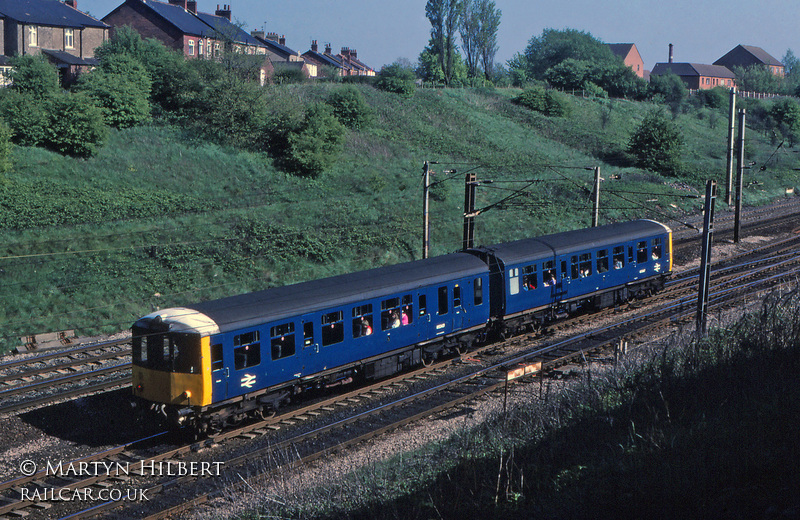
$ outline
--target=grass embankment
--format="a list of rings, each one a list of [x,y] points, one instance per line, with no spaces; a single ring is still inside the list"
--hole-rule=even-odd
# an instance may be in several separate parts
[[[242,518],[365,519],[405,519],[538,518],[557,519],[796,518],[800,512],[800,380],[797,376],[800,366],[800,301],[795,293],[786,298],[768,297],[761,309],[723,330],[714,330],[705,341],[673,340],[630,357],[618,366],[588,373],[545,402],[535,399],[481,425],[418,451],[332,478],[329,485],[284,496],[272,489],[261,507]]]
[[[278,170],[269,156],[202,143],[166,124],[112,132],[108,143],[90,160],[75,159],[34,148],[14,148],[14,170],[0,178],[0,347],[0,352],[18,344],[18,336],[67,329],[86,336],[126,329],[136,317],[157,309],[421,257],[421,174],[423,161],[437,161],[431,213],[433,255],[460,248],[464,172],[472,171],[495,182],[478,189],[479,209],[499,201],[532,180],[526,195],[495,207],[477,218],[477,241],[485,244],[585,226],[590,222],[592,172],[582,168],[600,166],[603,178],[601,222],[644,217],[665,221],[699,207],[699,201],[679,197],[702,189],[706,179],[724,173],[725,124],[709,124],[708,109],[682,114],[675,119],[687,137],[687,177],[671,179],[626,166],[620,159],[630,133],[654,105],[617,100],[591,100],[569,97],[570,117],[549,118],[510,103],[518,91],[485,89],[422,90],[408,100],[365,86],[359,86],[374,115],[366,128],[348,131],[344,152],[336,165],[317,179],[296,178]],[[749,159],[770,166],[744,194],[744,203],[755,203],[779,195],[795,181],[786,178],[797,161],[780,154],[769,159],[776,146],[753,131],[749,134]],[[326,98],[336,85],[287,85],[269,91],[275,106],[300,107]]]

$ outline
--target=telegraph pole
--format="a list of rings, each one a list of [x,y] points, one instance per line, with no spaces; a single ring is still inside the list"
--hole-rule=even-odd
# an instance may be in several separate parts
[[[733,197],[733,169],[734,147],[735,116],[736,92],[735,88],[730,88],[730,95],[729,118],[728,138],[726,189],[726,203],[729,207],[732,203]]]
[[[740,240],[741,212],[743,182],[744,160],[744,144],[746,109],[739,109],[739,119],[738,154],[737,161],[737,174],[735,196],[735,211],[734,234],[734,242],[738,244]]]
[[[599,224],[599,212],[600,190],[600,166],[594,168],[594,181],[593,204],[592,227],[597,227]]]
[[[464,212],[463,237],[462,250],[471,249],[474,245],[475,223],[475,204],[477,180],[477,175],[473,173],[467,173],[465,176],[465,193]]]
[[[707,328],[707,310],[710,279],[710,264],[713,233],[714,204],[716,196],[716,182],[712,180],[707,181],[704,215],[703,241],[701,251],[701,264],[699,277],[698,281],[699,289],[697,301],[696,330],[699,335],[705,335]]]
[[[422,254],[423,259],[428,258],[429,254],[430,224],[429,219],[429,201],[430,179],[429,161],[425,161],[423,169],[423,187],[423,231]]]

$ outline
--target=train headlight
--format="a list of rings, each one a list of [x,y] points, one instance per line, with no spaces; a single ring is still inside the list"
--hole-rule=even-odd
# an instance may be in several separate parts
[[[192,394],[190,390],[186,390],[183,394],[183,397],[186,399],[190,399]]]

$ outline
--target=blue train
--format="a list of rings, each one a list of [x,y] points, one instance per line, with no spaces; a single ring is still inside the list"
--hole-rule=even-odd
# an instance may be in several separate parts
[[[660,290],[672,271],[672,232],[667,226],[650,220],[637,220],[483,247],[452,254],[215,300],[187,307],[160,310],[137,320],[132,327],[134,404],[162,413],[173,424],[202,432],[215,431],[249,416],[269,416],[290,400],[312,390],[385,377],[449,353],[462,352],[493,334],[507,335],[577,312],[611,306]]]

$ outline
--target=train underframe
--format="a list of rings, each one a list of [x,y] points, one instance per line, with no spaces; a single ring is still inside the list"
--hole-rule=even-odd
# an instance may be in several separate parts
[[[263,419],[273,416],[279,409],[293,402],[340,387],[381,379],[421,365],[426,365],[443,356],[464,354],[478,344],[492,338],[503,338],[544,327],[549,323],[568,316],[623,304],[635,299],[646,297],[663,289],[668,274],[650,278],[543,307],[534,309],[501,319],[493,319],[485,326],[412,346],[385,356],[379,356],[331,371],[302,378],[287,385],[260,390],[204,407],[190,407],[148,403],[169,425],[190,430],[201,435],[211,434],[250,418]]]

